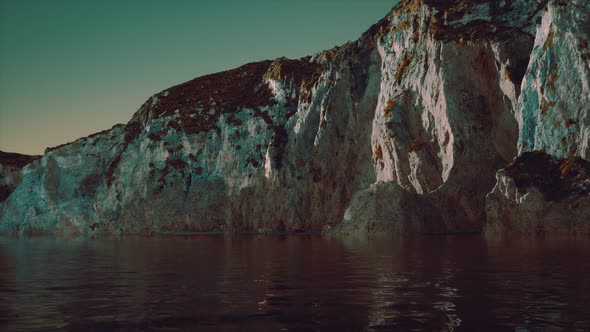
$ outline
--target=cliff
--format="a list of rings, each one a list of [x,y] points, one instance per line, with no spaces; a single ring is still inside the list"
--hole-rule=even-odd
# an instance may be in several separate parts
[[[589,64],[590,5],[583,0],[517,0],[497,1],[475,0],[404,0],[356,41],[299,60],[279,59],[248,64],[236,69],[195,79],[156,94],[141,106],[129,123],[49,150],[40,158],[18,171],[19,182],[0,205],[0,228],[7,232],[28,233],[104,234],[223,230],[245,232],[266,228],[277,231],[325,230],[340,233],[356,232],[433,233],[482,231],[488,228],[503,231],[525,216],[527,209],[506,209],[502,201],[509,193],[498,188],[517,172],[498,171],[520,154],[538,149],[554,158],[590,159]],[[589,229],[558,222],[556,226],[567,232]],[[575,224],[588,223],[586,203],[577,206],[583,210]],[[587,193],[578,190],[570,194],[587,200]],[[552,204],[543,197],[538,204]]]
[[[0,151],[0,204],[9,198],[12,192],[19,186],[21,178],[21,171],[23,167],[41,158],[41,156],[32,156]]]

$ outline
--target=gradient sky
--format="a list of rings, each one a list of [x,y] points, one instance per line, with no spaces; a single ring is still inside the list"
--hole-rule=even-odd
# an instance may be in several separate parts
[[[280,57],[299,58],[356,39],[373,24],[383,17],[394,4],[395,0],[258,0],[252,1],[238,0],[194,1],[116,0],[85,1],[79,0],[0,0],[0,150],[40,155],[45,147],[58,145],[129,120],[132,115],[149,96],[166,88],[205,74],[230,69],[249,62]]]

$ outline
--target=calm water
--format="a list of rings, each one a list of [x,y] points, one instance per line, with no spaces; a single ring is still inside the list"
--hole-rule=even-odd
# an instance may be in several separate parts
[[[309,236],[272,237],[256,236],[227,237],[219,236],[128,238],[95,240],[71,240],[47,238],[10,239],[0,237],[0,331],[38,330],[95,331],[369,331],[450,330],[473,331],[528,331],[590,330],[590,239],[487,241],[477,236],[447,237],[424,237],[402,240],[382,239],[330,240]]]

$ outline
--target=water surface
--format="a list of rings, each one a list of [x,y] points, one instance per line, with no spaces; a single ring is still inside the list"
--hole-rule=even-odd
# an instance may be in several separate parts
[[[0,331],[113,331],[409,331],[414,330],[501,331],[590,330],[590,241],[584,238],[557,240],[516,239],[501,241],[487,241],[480,236],[422,237],[407,239],[327,239],[317,236],[292,236],[276,237],[254,236],[186,236],[182,237],[129,237],[108,239],[0,238]]]

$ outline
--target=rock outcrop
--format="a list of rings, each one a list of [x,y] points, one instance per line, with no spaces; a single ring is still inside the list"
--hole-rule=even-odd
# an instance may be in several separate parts
[[[515,116],[519,124],[519,152],[541,150],[560,158],[579,156],[587,160],[590,159],[590,78],[590,49],[588,45],[590,38],[590,2],[579,0],[575,1],[552,1],[544,11],[538,26],[534,45],[529,64],[522,86],[522,95],[519,99]]]
[[[8,199],[11,193],[19,186],[21,179],[21,171],[23,167],[41,158],[41,156],[32,156],[13,153],[9,153],[0,151],[0,203]]]
[[[521,234],[569,234],[573,233],[584,234],[590,234],[590,162],[578,157],[572,157],[565,159],[558,159],[540,151],[524,153],[518,157],[507,167],[497,173],[497,183],[492,192],[487,195],[487,209],[488,223],[486,230],[489,234],[509,232]]]
[[[490,227],[498,229],[526,213],[518,204],[509,212],[503,210],[504,183],[512,176],[506,170],[495,173],[523,152],[542,148],[553,156],[589,158],[590,119],[587,106],[590,50],[587,45],[590,9],[585,0],[510,0],[506,1],[476,0],[403,0],[383,19],[355,41],[299,60],[279,59],[248,64],[233,70],[198,78],[155,94],[138,110],[129,123],[46,151],[43,157],[19,171],[19,182],[0,205],[0,229],[11,232],[42,232],[91,235],[98,234],[228,230],[241,232],[262,229],[277,231],[329,230],[337,233],[360,232],[420,232],[433,233],[481,231],[490,215]]]

